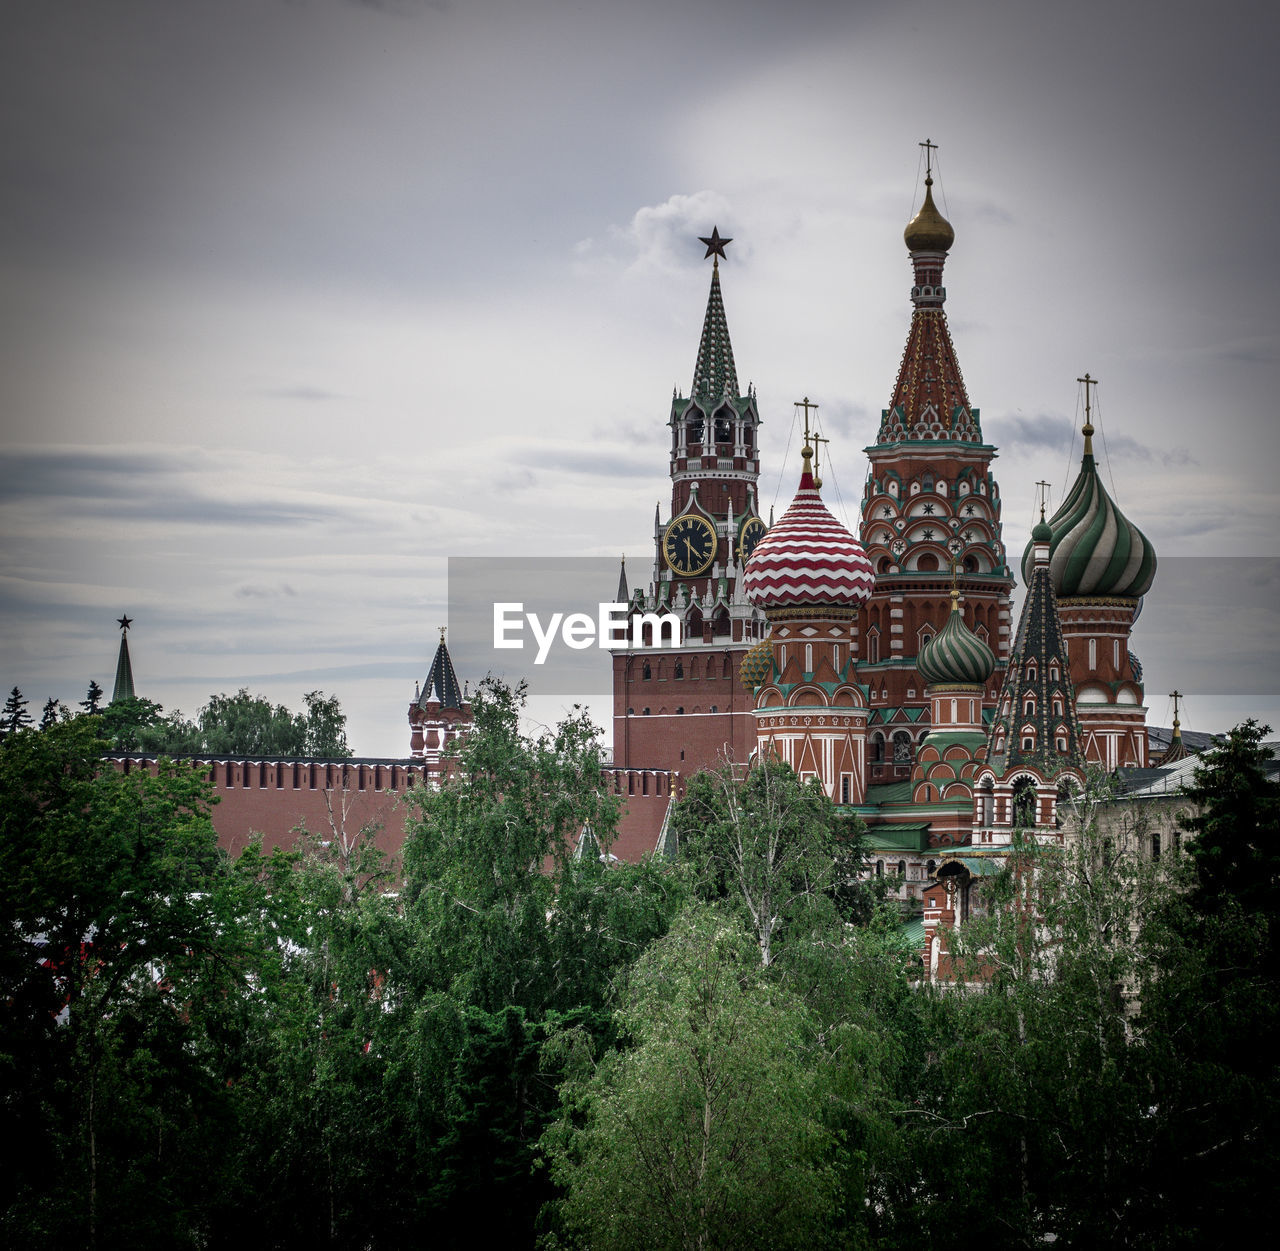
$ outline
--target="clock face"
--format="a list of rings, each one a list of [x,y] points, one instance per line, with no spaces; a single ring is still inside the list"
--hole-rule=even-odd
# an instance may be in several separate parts
[[[712,525],[704,518],[696,514],[688,514],[673,521],[668,527],[663,538],[663,553],[670,568],[678,574],[685,576],[692,576],[702,573],[713,563],[717,548],[717,538]]]
[[[753,516],[747,519],[739,529],[738,542],[738,552],[740,560],[745,564],[758,543],[765,535],[767,528],[761,519]]]

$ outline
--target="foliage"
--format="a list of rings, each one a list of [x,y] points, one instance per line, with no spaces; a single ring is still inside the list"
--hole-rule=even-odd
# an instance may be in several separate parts
[[[777,939],[793,929],[801,932],[830,918],[831,905],[837,898],[862,919],[868,914],[867,896],[855,884],[866,857],[865,828],[858,817],[840,815],[815,778],[802,783],[787,764],[772,758],[741,774],[728,763],[715,771],[704,771],[691,778],[685,796],[674,808],[669,822],[682,858],[694,867],[703,899],[732,899],[742,912],[757,941],[763,967],[773,964]]]
[[[87,714],[93,715],[99,712],[104,693],[102,689],[95,680],[91,680],[87,690],[86,700],[81,701],[79,705]]]
[[[255,911],[254,896],[218,854],[208,814],[209,789],[193,771],[171,767],[154,775],[101,770],[93,720],[78,718],[7,739],[0,750],[0,912],[6,919],[0,981],[0,1093],[8,1131],[25,1149],[5,1173],[0,1234],[9,1246],[43,1242],[168,1245],[204,1223],[219,1180],[210,1166],[229,1106],[222,1070],[245,1013],[252,944],[242,922]]]
[[[7,736],[31,727],[33,723],[27,708],[28,701],[24,699],[19,688],[15,686],[11,691],[0,714],[0,736]]]
[[[835,1192],[834,1176],[824,1158],[829,1139],[820,1122],[818,1094],[801,1050],[808,1022],[802,1005],[769,978],[760,963],[758,945],[736,916],[699,903],[683,911],[667,936],[653,944],[636,965],[618,1019],[632,1045],[595,1063],[581,1037],[561,1036],[560,1050],[577,1043],[581,1062],[566,1086],[567,1114],[546,1137],[553,1175],[567,1193],[559,1211],[568,1244],[620,1248],[806,1246],[825,1235]]]
[[[316,690],[304,694],[304,712],[295,713],[243,688],[232,697],[224,693],[211,696],[194,721],[187,721],[178,710],[166,715],[161,705],[140,696],[114,701],[97,714],[102,718],[102,732],[113,749],[174,756],[207,754],[345,758],[351,754],[346,737],[345,720],[338,698]]]

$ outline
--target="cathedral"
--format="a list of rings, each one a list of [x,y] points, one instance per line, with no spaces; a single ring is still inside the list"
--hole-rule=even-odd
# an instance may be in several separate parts
[[[1002,539],[1001,493],[991,468],[997,449],[983,438],[979,409],[970,402],[947,321],[944,267],[956,234],[934,203],[930,170],[922,207],[903,232],[912,272],[912,320],[891,396],[870,446],[857,536],[832,515],[822,500],[819,438],[804,399],[805,446],[794,501],[777,521],[759,516],[758,399],[738,384],[718,266],[728,243],[716,230],[702,240],[712,264],[710,291],[689,395],[676,394],[669,409],[671,505],[655,517],[653,576],[648,588],[619,587],[632,615],[671,611],[685,627],[678,650],[649,639],[614,654],[614,786],[629,799],[619,844],[626,858],[665,846],[665,827],[631,817],[632,797],[680,791],[680,778],[728,760],[740,765],[774,754],[869,824],[875,873],[890,879],[894,895],[924,908],[923,935],[936,967],[935,928],[965,915],[974,882],[997,869],[1016,835],[1058,841],[1064,802],[1085,783],[1085,768],[1146,769],[1148,745],[1141,666],[1130,649],[1130,633],[1157,567],[1153,547],[1108,495],[1095,468],[1090,417],[1093,378],[1084,377],[1086,422],[1080,472],[1057,512],[1037,523],[1019,566],[1026,594],[1015,629],[1011,600],[1015,580]]]

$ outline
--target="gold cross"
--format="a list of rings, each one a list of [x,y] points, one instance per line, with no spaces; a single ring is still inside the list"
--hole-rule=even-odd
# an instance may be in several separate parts
[[[439,628],[440,639],[440,643],[442,646],[445,642],[446,626],[441,626],[437,628]]]
[[[1176,728],[1179,724],[1179,700],[1183,697],[1182,693],[1176,690],[1170,696],[1174,702],[1174,724]]]
[[[810,440],[809,413],[810,409],[817,410],[820,405],[810,402],[806,395],[802,401],[793,402],[794,407],[804,407],[804,432],[806,445]]]
[[[1050,484],[1049,482],[1041,480],[1036,483],[1038,488],[1040,516],[1043,522],[1044,518]]]
[[[927,176],[931,176],[931,161],[932,151],[938,150],[938,145],[932,144],[931,140],[926,137],[926,140],[918,145],[926,150]]]
[[[1084,384],[1085,390],[1086,423],[1091,424],[1091,388],[1097,386],[1098,380],[1092,378],[1090,374],[1086,372],[1085,376],[1077,378],[1077,382]]]

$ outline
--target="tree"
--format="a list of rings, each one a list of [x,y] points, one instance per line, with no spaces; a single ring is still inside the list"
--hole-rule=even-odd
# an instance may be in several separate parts
[[[351,755],[346,735],[346,719],[336,696],[326,697],[322,691],[315,690],[304,694],[305,712],[303,716],[304,726],[303,755],[317,757],[345,758]]]
[[[440,789],[415,791],[416,813],[409,819],[403,854],[405,900],[420,926],[434,963],[433,985],[459,1001],[494,1012],[513,1005],[540,1013],[553,1003],[557,977],[551,950],[557,891],[579,838],[588,827],[600,845],[607,848],[616,824],[618,801],[602,789],[599,732],[579,709],[551,732],[526,740],[519,726],[526,689],[485,678],[472,699],[473,727],[457,744]]]
[[[91,680],[85,700],[81,701],[79,706],[89,715],[98,714],[104,693],[102,689],[95,680]]]
[[[1280,933],[1280,789],[1263,740],[1270,728],[1249,720],[1204,754],[1185,795],[1195,807],[1183,822],[1186,856],[1161,858],[1177,889],[1155,913],[1146,933],[1152,973],[1143,988],[1139,1021],[1150,1084],[1152,1174],[1160,1180],[1156,1190],[1170,1230],[1200,1246],[1237,1245],[1241,1237],[1266,1232],[1271,1216],[1269,1197],[1280,1160],[1274,1128],[1280,1107],[1280,973],[1276,964]],[[1222,1229],[1219,1213],[1232,1212],[1232,1231]]]
[[[148,740],[154,736],[148,733],[161,724],[163,712],[162,706],[146,698],[135,696],[113,701],[98,713],[102,734],[115,751],[147,751]]]
[[[20,690],[16,685],[12,689],[0,714],[0,735],[7,736],[14,734],[18,731],[32,726],[32,719],[27,710],[28,701],[23,698]]]
[[[0,915],[6,917],[0,973],[0,1107],[24,1150],[0,1179],[0,1229],[6,1242],[159,1246],[194,1241],[218,1195],[224,1123],[230,1111],[228,1064],[256,999],[247,991],[257,955],[255,918],[262,912],[262,896],[222,860],[208,814],[210,788],[193,770],[178,767],[126,774],[100,766],[103,748],[93,718],[75,718],[7,740],[0,756]]]
[[[44,730],[55,724],[61,715],[65,715],[66,709],[53,697],[49,697],[43,707],[39,729]]]
[[[816,779],[801,783],[789,765],[771,758],[740,774],[731,764],[697,774],[689,784],[684,798],[674,808],[670,820],[681,858],[695,865],[705,898],[731,898],[741,906],[758,943],[762,966],[772,965],[779,933],[812,925],[817,914],[827,911],[839,890],[846,904],[857,897],[849,889],[865,859],[864,828],[858,818],[839,815]]]
[[[803,1057],[807,1023],[805,1010],[761,968],[758,944],[735,916],[707,905],[692,905],[636,963],[618,1017],[631,1045],[596,1061],[587,1038],[575,1030],[560,1036],[553,1049],[577,1054],[576,1069],[564,1088],[566,1115],[543,1137],[554,1178],[567,1194],[558,1208],[568,1245],[619,1248],[805,1247],[821,1241],[829,1223],[835,1192],[834,1176],[824,1157],[830,1141],[820,1122],[818,1094]]]

